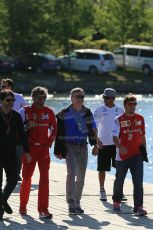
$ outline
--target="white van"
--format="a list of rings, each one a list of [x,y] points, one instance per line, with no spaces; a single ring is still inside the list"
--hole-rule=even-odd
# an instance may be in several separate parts
[[[140,69],[142,70],[145,75],[146,75],[150,74],[153,70],[153,47],[149,46],[145,46],[135,45],[126,44],[117,49],[114,50],[114,55],[115,61],[118,67],[123,67],[123,66],[131,68]]]
[[[74,50],[70,55],[66,55],[62,57],[60,57],[60,61],[61,65],[64,69],[69,69],[79,71],[86,71],[91,73],[92,74],[110,72],[116,70],[116,64],[114,60],[113,54],[111,52],[95,49],[80,49],[78,50]]]

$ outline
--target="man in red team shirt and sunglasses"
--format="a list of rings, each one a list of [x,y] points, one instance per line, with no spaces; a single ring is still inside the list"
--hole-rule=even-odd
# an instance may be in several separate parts
[[[38,210],[40,218],[44,218],[51,219],[53,215],[48,211],[49,201],[49,169],[50,161],[49,150],[55,138],[57,125],[56,122],[56,118],[52,109],[45,106],[45,103],[48,93],[47,89],[39,86],[37,86],[32,90],[31,95],[33,100],[33,104],[31,106],[27,106],[23,108],[19,111],[25,124],[27,129],[27,133],[28,141],[30,147],[30,151],[32,159],[30,164],[26,164],[25,157],[23,157],[23,165],[22,174],[23,178],[20,190],[20,207],[19,211],[21,215],[25,215],[27,212],[26,208],[29,198],[31,183],[31,179],[37,162],[38,164],[40,174],[38,194]]]
[[[132,179],[134,187],[134,195],[133,193],[134,201],[134,207],[133,212],[138,216],[143,216],[147,215],[147,211],[143,209],[143,158],[140,151],[140,146],[143,146],[145,149],[146,143],[145,132],[144,117],[136,113],[135,112],[137,103],[135,95],[129,94],[124,99],[124,103],[125,113],[115,118],[114,125],[112,133],[114,142],[117,148],[116,163],[116,178],[114,183],[113,196],[114,206],[114,211],[120,212],[120,205],[122,196],[123,184],[128,170],[129,168],[132,175]]]

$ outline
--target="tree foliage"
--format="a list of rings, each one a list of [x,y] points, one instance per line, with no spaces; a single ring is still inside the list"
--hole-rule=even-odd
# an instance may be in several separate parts
[[[152,0],[95,0],[38,0],[0,0],[0,51],[14,55],[31,52],[50,52],[54,53],[63,52],[68,52],[73,48],[74,44],[79,47],[83,45],[87,47],[89,43],[92,48],[98,44],[103,44],[103,41],[99,43],[92,41],[98,39],[104,41],[104,39],[113,44],[118,43],[122,44],[132,40],[133,43],[142,42],[153,43],[153,21],[152,17],[153,13],[153,4]]]

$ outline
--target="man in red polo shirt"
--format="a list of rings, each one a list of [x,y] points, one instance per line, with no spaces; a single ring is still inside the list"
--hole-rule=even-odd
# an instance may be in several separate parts
[[[27,213],[26,207],[29,198],[31,183],[31,178],[33,174],[35,167],[36,163],[38,163],[40,174],[39,188],[38,195],[38,210],[40,218],[48,218],[48,219],[52,218],[52,214],[50,214],[48,210],[49,196],[49,167],[50,163],[49,148],[52,144],[55,138],[56,132],[56,118],[52,110],[44,105],[45,101],[47,97],[47,89],[39,86],[33,89],[31,95],[33,99],[33,105],[29,106],[23,108],[19,111],[21,115],[27,129],[28,143],[29,143],[32,160],[30,164],[25,161],[25,157],[23,157],[23,165],[22,174],[23,178],[20,191],[20,207],[19,211],[22,216]]]
[[[134,112],[136,108],[137,103],[136,101],[136,97],[129,93],[124,99],[124,103],[125,113],[115,118],[114,125],[112,133],[114,142],[117,148],[116,161],[116,178],[114,184],[113,198],[114,204],[114,211],[120,212],[120,206],[122,195],[123,185],[126,174],[129,168],[131,173],[134,187],[134,208],[133,210],[136,216],[141,216],[147,215],[147,211],[143,209],[143,158],[140,151],[140,146],[143,146],[145,149],[146,143],[145,132],[144,117]]]

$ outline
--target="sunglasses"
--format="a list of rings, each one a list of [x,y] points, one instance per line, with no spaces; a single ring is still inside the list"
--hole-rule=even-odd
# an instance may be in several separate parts
[[[85,96],[83,95],[75,95],[77,96],[72,96],[75,97],[77,99],[84,99]]]
[[[45,96],[37,96],[36,98],[39,100],[46,100],[47,97]]]
[[[136,106],[138,104],[135,102],[128,102],[127,105],[130,106]]]
[[[105,100],[114,99],[114,97],[103,96],[103,97]]]
[[[10,102],[15,102],[15,99],[5,99],[5,101],[9,103]]]
[[[10,86],[6,85],[1,85],[0,87],[2,88],[6,88]]]

